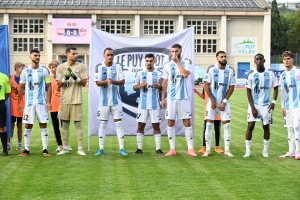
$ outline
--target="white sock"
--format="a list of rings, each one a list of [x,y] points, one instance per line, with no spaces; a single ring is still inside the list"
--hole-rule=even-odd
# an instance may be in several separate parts
[[[99,147],[100,149],[104,149],[104,144],[106,135],[106,131],[107,123],[109,122],[105,121],[100,121],[100,125],[98,133],[99,143]]]
[[[160,133],[158,134],[154,134],[154,137],[156,146],[156,150],[162,149],[161,148],[161,134]]]
[[[78,150],[83,150],[83,147],[82,146],[78,146]]]
[[[136,137],[137,139],[138,149],[141,149],[142,151],[143,139],[144,135],[140,133],[137,133]]]
[[[250,152],[252,150],[250,150],[252,142],[252,140],[245,140],[246,148],[246,152]]]
[[[175,129],[174,125],[173,127],[169,127],[168,125],[167,130],[168,136],[170,147],[170,148],[175,150]]]
[[[264,138],[264,149],[262,150],[267,151],[268,151],[269,144],[270,142],[270,138],[269,140],[265,140]]]
[[[24,137],[25,149],[28,151],[30,151],[30,143],[32,135],[32,129],[26,129],[25,127],[24,133]]]
[[[213,123],[207,122],[206,123],[205,137],[206,147],[206,151],[210,151],[211,150],[211,146],[212,132]]]
[[[294,151],[299,152],[300,152],[300,126],[296,126],[298,127],[294,127],[295,138],[295,142],[296,150]]]
[[[124,149],[124,134],[123,130],[122,123],[121,121],[117,121],[116,123],[115,121],[117,135],[119,143],[119,145],[120,149]]]
[[[194,144],[193,131],[192,126],[188,127],[185,127],[185,136],[188,147],[188,151],[190,149],[194,149]]]
[[[41,134],[42,142],[43,150],[48,148],[48,129],[46,128],[42,128],[41,130]]]
[[[287,128],[288,132],[288,139],[289,151],[290,153],[294,153],[295,151],[295,136],[294,129],[291,127],[289,127]]]
[[[225,151],[229,151],[230,147],[231,135],[230,127],[230,123],[225,124],[223,125],[224,131],[224,139],[225,147]]]

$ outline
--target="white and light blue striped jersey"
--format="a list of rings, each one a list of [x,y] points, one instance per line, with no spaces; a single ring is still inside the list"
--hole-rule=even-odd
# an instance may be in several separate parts
[[[188,94],[187,87],[186,78],[183,77],[176,64],[174,61],[170,61],[164,65],[162,78],[167,79],[168,79],[167,94],[167,100],[176,100],[189,99]],[[190,71],[191,69],[191,62],[189,59],[185,59],[180,61],[181,65],[185,68],[183,69]]]
[[[281,74],[280,78],[280,82],[282,97],[285,97],[282,99],[281,106],[281,107],[286,109],[287,110],[293,109],[295,108],[299,108],[300,94],[300,70],[295,67],[294,67],[289,71],[285,71]]]
[[[159,99],[159,90],[153,87],[154,84],[159,82],[161,78],[162,74],[161,72],[155,69],[151,72],[148,72],[145,70],[137,72],[134,84],[132,85],[140,85],[142,81],[143,82],[147,82],[147,86],[141,89],[140,90],[140,98],[138,107],[141,109],[149,109],[156,110],[160,108]]]
[[[109,78],[116,81],[125,79],[125,76],[121,65],[117,63],[113,63],[112,67],[107,67],[104,62],[98,64],[95,68],[94,81],[103,81]],[[100,86],[100,92],[99,105],[104,106],[115,106],[122,101],[121,100],[119,92],[119,85],[109,84],[111,85],[108,85]]]
[[[235,85],[235,72],[233,68],[227,65],[226,65],[225,69],[219,69],[217,64],[214,64],[208,68],[204,81],[210,83],[210,89],[212,94],[215,101],[218,105],[222,102],[226,95],[228,90],[229,90],[229,86]]]
[[[30,65],[25,68],[22,71],[20,78],[20,84],[25,84],[25,106],[28,106],[37,104],[41,104],[46,105],[46,83],[50,83],[51,82],[50,77],[50,71],[45,67],[41,65],[36,69],[33,69]]]
[[[270,92],[272,87],[274,87],[278,86],[278,83],[277,78],[275,74],[272,70],[266,70],[263,72],[259,72],[255,69],[249,72],[247,76],[247,79],[245,87],[251,89],[253,102],[256,106],[257,105],[265,106],[270,104]]]

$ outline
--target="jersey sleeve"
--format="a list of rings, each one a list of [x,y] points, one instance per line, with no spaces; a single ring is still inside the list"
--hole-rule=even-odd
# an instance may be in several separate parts
[[[185,63],[186,61],[185,66],[185,70],[191,71],[192,65],[191,66],[191,62],[188,58],[187,60],[186,58]]]
[[[4,81],[6,82],[5,87],[5,93],[11,93],[11,86],[9,78],[6,76],[5,77],[6,80]]]
[[[211,83],[212,82],[211,71],[214,69],[210,68],[207,72],[205,76],[204,81],[205,82]]]
[[[167,71],[168,64],[165,64],[163,70],[162,78],[167,79],[168,79],[169,75],[168,70]]]
[[[253,85],[252,81],[253,83],[252,79],[253,81],[252,76],[253,78],[252,73],[248,75],[246,79],[246,82],[245,87],[251,89],[252,87],[252,83]]]
[[[44,72],[44,77],[45,83],[50,83],[51,81],[50,77],[50,73],[48,69],[46,68],[44,68],[43,74]]]
[[[63,76],[64,77],[63,73],[63,69],[64,65],[62,64],[58,66],[57,69],[57,75],[56,80],[62,80]]]
[[[121,65],[119,64],[118,63],[119,73],[119,78],[118,76],[119,80],[124,80],[125,78],[125,74]]]
[[[276,73],[271,73],[272,75],[273,80],[272,81],[272,86],[275,87],[279,85],[278,82],[278,80],[275,74]]]
[[[25,84],[26,82],[26,73],[27,69],[23,69],[25,70],[22,70],[20,77],[20,82],[18,83],[22,84]]]
[[[137,73],[135,77],[134,84],[133,83],[134,87],[136,85],[140,85],[140,77],[141,71],[137,72]]]
[[[235,85],[236,83],[236,81],[235,72],[233,68],[231,68],[232,72],[232,76],[230,80],[229,86]]]

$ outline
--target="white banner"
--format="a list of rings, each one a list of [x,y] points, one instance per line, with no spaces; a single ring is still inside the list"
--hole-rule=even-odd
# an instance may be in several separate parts
[[[232,54],[245,55],[252,55],[257,54],[258,42],[258,38],[256,37],[232,37],[231,40],[231,52]]]
[[[91,29],[90,58],[89,76],[94,78],[95,67],[97,64],[104,61],[103,52],[105,48],[110,47],[113,49],[115,54],[114,61],[121,64],[125,73],[125,85],[120,87],[120,93],[123,104],[123,118],[122,122],[125,134],[126,135],[136,135],[137,126],[136,117],[137,106],[138,106],[137,100],[139,96],[139,92],[133,91],[133,85],[136,72],[144,68],[145,67],[144,60],[145,53],[153,53],[155,56],[155,68],[162,69],[164,63],[168,62],[171,58],[171,46],[176,43],[181,44],[183,49],[182,54],[182,58],[187,58],[192,60],[192,73],[188,80],[188,88],[191,105],[191,110],[194,111],[194,94],[193,90],[194,84],[194,28],[192,27],[173,34],[156,37],[146,38],[125,37],[112,34],[93,28]],[[93,80],[93,78],[90,78],[89,91],[89,136],[98,136],[98,131],[100,123],[98,119],[96,118],[99,98],[99,89]],[[107,135],[115,135],[116,133],[113,121],[110,116],[107,128]],[[182,120],[177,120],[176,125],[176,135],[184,135],[184,128]],[[167,121],[164,117],[165,111],[163,108],[162,113],[162,121],[160,125],[161,131],[162,134],[166,135]],[[148,120],[145,130],[145,135],[153,135],[152,126]],[[194,112],[192,112],[192,125],[194,120]]]

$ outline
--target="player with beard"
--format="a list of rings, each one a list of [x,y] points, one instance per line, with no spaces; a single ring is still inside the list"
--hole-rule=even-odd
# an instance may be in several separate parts
[[[83,149],[82,143],[83,137],[83,133],[82,126],[81,122],[83,117],[83,110],[82,105],[83,101],[82,94],[82,89],[86,84],[88,78],[86,68],[82,63],[77,62],[78,56],[77,47],[71,46],[66,48],[67,62],[60,64],[57,68],[57,75],[56,79],[58,88],[62,88],[60,99],[60,103],[58,111],[58,118],[62,120],[62,131],[63,149],[56,155],[62,155],[67,153],[71,150],[69,146],[69,129],[70,121],[74,121],[74,124],[76,129],[76,133],[78,148],[77,154],[84,156],[86,155]]]
[[[227,57],[225,51],[218,51],[216,54],[217,63],[213,65],[208,68],[207,73],[204,80],[205,81],[204,86],[205,91],[209,97],[206,109],[206,129],[205,133],[206,143],[206,150],[202,156],[206,157],[210,155],[212,133],[212,129],[216,115],[219,114],[224,128],[224,136],[225,150],[224,155],[231,157],[235,156],[229,150],[231,137],[230,126],[231,115],[230,108],[229,99],[232,94],[234,90],[235,80],[235,73],[233,68],[227,65]]]
[[[171,46],[172,60],[164,65],[163,71],[162,96],[162,107],[167,108],[165,114],[165,118],[168,119],[168,124],[167,131],[169,140],[170,148],[169,152],[164,155],[167,156],[171,156],[176,155],[175,146],[175,123],[176,115],[178,119],[182,119],[185,127],[185,135],[187,143],[188,149],[187,154],[191,156],[198,156],[194,151],[194,136],[192,126],[190,121],[191,115],[191,110],[187,88],[187,79],[191,73],[191,61],[187,59],[181,59],[182,48],[180,44],[175,44]]]
[[[295,157],[296,160],[300,160],[300,70],[293,66],[294,56],[290,51],[285,51],[282,55],[283,63],[285,67],[285,71],[281,74],[280,78],[281,98],[281,112],[284,117],[284,127],[287,127],[288,133],[288,138],[289,150],[286,154],[279,156],[280,158]],[[294,149],[296,145],[296,150]]]
[[[272,122],[272,113],[275,107],[277,97],[278,93],[278,83],[277,78],[275,74],[271,69],[267,70],[264,66],[265,60],[263,54],[256,54],[254,58],[254,62],[256,65],[256,69],[250,71],[247,76],[247,80],[246,84],[248,101],[249,102],[248,109],[248,113],[247,117],[248,125],[246,133],[246,153],[243,157],[250,157],[251,154],[250,149],[252,141],[252,133],[254,129],[256,121],[262,121],[263,125],[264,133],[264,148],[262,153],[263,157],[269,157],[268,153],[268,149],[270,140],[270,130],[269,126]],[[273,86],[274,90],[273,99],[270,104],[270,93]]]
[[[21,102],[24,92],[25,87],[25,106],[23,114],[23,123],[25,124],[24,137],[25,148],[23,152],[18,156],[28,156],[30,153],[30,143],[32,135],[32,128],[35,121],[35,115],[38,119],[41,132],[41,136],[43,148],[43,156],[50,156],[47,149],[48,145],[48,135],[47,123],[49,122],[48,117],[48,113],[47,109],[51,111],[51,98],[52,92],[51,85],[50,74],[49,70],[45,67],[39,64],[40,60],[40,52],[37,50],[32,50],[30,53],[31,65],[30,65],[23,69],[20,78],[20,86],[18,92],[18,109],[21,114],[23,108]],[[46,90],[45,92],[46,84],[48,89],[47,92],[47,99],[46,96]]]
[[[161,90],[161,72],[155,69],[154,66],[155,61],[154,58],[154,54],[145,54],[145,64],[146,66],[144,70],[137,72],[134,85],[133,86],[133,90],[136,91],[140,90],[140,96],[136,120],[138,122],[137,135],[137,140],[138,148],[135,154],[142,154],[143,152],[142,148],[144,133],[144,129],[148,118],[150,118],[154,132],[154,135],[156,147],[156,153],[159,154],[163,154],[163,153],[160,147],[161,143],[161,133],[160,129],[161,115],[161,111],[159,101],[159,90]]]
[[[104,154],[104,145],[106,133],[106,129],[109,117],[111,114],[116,126],[116,130],[120,148],[119,152],[123,157],[128,155],[124,148],[124,133],[122,125],[122,120],[123,114],[122,103],[119,92],[119,86],[124,85],[125,81],[125,76],[122,67],[119,63],[113,63],[114,56],[114,52],[112,48],[106,48],[103,53],[104,61],[96,65],[95,69],[94,80],[99,88],[100,92],[99,104],[98,108],[97,117],[100,121],[100,125],[98,134],[99,138],[99,151],[94,155],[99,156]]]

